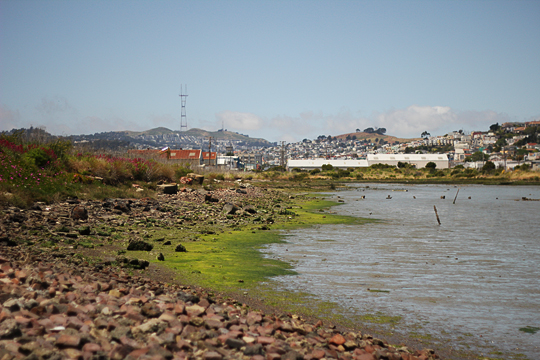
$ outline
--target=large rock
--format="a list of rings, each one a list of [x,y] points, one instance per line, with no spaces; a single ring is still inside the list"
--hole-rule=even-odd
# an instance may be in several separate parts
[[[243,208],[243,211],[251,214],[256,214],[257,212],[256,208],[252,205],[248,205]]]
[[[71,211],[71,218],[75,220],[88,220],[88,210],[83,206],[77,205],[79,206],[75,206]]]
[[[127,213],[131,212],[131,208],[129,204],[130,203],[122,202],[117,202],[116,204],[115,202],[114,208],[115,210],[119,210],[123,213]]]
[[[178,193],[178,186],[175,182],[174,184],[167,184],[159,185],[157,186],[159,190],[165,194],[169,194],[173,195]]]
[[[227,214],[233,215],[234,214],[239,210],[240,210],[237,206],[231,203],[227,203],[223,208],[223,211]]]
[[[131,240],[128,245],[127,250],[134,251],[150,251],[153,249],[153,245],[149,243],[142,240]]]
[[[193,179],[193,182],[196,184],[202,185],[204,180],[204,176],[202,175],[197,174],[193,173],[189,173],[188,175],[187,173],[187,177]]]
[[[219,202],[219,199],[213,197],[211,193],[206,193],[205,196],[205,202]]]
[[[175,249],[175,252],[187,252],[187,250],[184,245],[180,244],[178,244]]]

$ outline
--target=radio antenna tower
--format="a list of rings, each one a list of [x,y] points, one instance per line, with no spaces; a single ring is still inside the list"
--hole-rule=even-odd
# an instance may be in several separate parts
[[[180,96],[181,98],[181,122],[180,131],[187,131],[187,127],[186,106],[186,99],[188,95],[187,94],[187,85],[185,85],[185,89],[184,90],[182,84],[181,86]]]

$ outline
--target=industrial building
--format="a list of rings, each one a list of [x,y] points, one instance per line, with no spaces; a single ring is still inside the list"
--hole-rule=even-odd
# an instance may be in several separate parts
[[[304,170],[321,169],[323,165],[331,165],[335,168],[340,168],[345,169],[349,168],[366,167],[376,164],[385,164],[394,166],[398,166],[398,162],[407,163],[413,165],[417,168],[423,168],[428,162],[434,162],[437,169],[444,169],[449,168],[449,161],[446,154],[368,154],[366,160],[352,159],[348,160],[338,159],[331,159],[319,158],[315,159],[289,160],[287,162],[288,169],[298,168]]]

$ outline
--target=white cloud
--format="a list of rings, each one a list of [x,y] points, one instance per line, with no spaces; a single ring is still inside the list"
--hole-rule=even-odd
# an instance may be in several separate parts
[[[292,141],[299,141],[304,138],[313,139],[320,135],[330,135],[334,136],[354,132],[358,129],[362,130],[368,127],[385,128],[388,135],[404,138],[418,138],[423,131],[427,131],[434,135],[443,135],[453,130],[462,129],[466,131],[489,129],[489,125],[497,122],[502,123],[509,120],[507,115],[489,111],[479,111],[457,112],[446,106],[426,106],[412,105],[404,109],[395,109],[382,113],[376,113],[368,117],[353,113],[345,108],[338,113],[329,115],[318,112],[307,111],[296,116],[278,116],[266,122],[263,128],[259,133],[263,132],[264,136],[268,137],[273,135],[274,139],[268,139],[273,141],[277,138],[281,140]]]
[[[264,124],[262,119],[256,115],[251,113],[237,112],[227,110],[216,114],[216,117],[221,125],[222,121],[226,129],[243,131],[248,130],[258,130],[262,128]]]
[[[374,119],[378,127],[383,127],[387,129],[387,134],[394,135],[399,135],[401,137],[419,137],[422,132],[426,130],[434,134],[443,127],[456,123],[457,117],[455,113],[448,107],[440,106],[424,106],[412,105],[405,109],[394,110],[384,113],[376,115]]]

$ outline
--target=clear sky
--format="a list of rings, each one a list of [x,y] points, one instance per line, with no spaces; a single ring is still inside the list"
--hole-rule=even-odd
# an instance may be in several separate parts
[[[540,1],[347,1],[343,0],[277,1],[164,1],[57,1],[0,0],[0,130],[41,125],[54,135],[85,134],[116,130],[145,130],[160,126],[180,131],[181,104],[179,95],[181,83],[187,85],[186,109],[188,128],[196,127],[214,131],[222,128],[273,141],[296,141],[324,134],[333,136],[369,127],[385,127],[389,135],[418,138],[424,130],[438,136],[453,130],[485,130],[495,122],[536,120],[540,118]]]

